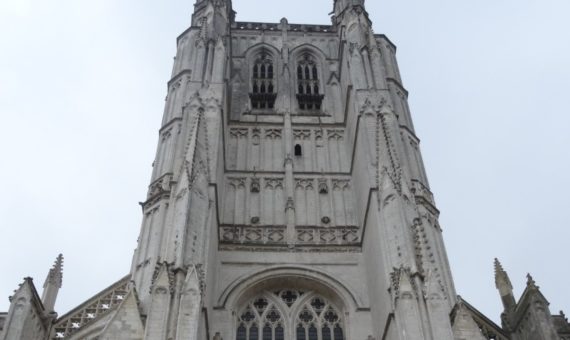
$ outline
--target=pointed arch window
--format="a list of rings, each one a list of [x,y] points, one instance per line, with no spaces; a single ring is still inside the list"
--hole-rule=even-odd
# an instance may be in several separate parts
[[[241,312],[238,319],[238,325],[237,329],[236,340],[284,340],[284,322],[281,311],[276,306],[276,305],[265,297],[262,296],[255,299],[246,306]]]
[[[327,299],[313,293],[289,289],[270,292],[266,292],[253,299],[242,308],[238,313],[236,333],[236,340],[346,340],[342,315]]]
[[[321,297],[316,296],[306,303],[299,312],[296,319],[296,340],[345,340],[342,319],[339,313],[328,301]]]
[[[302,110],[320,110],[324,96],[320,88],[320,84],[318,66],[313,56],[307,53],[302,56],[298,61],[297,66],[297,97],[299,108]]]
[[[255,60],[252,71],[252,90],[250,94],[251,105],[254,110],[273,109],[274,107],[276,97],[274,75],[274,71],[275,69],[273,61],[267,53],[261,53]]]

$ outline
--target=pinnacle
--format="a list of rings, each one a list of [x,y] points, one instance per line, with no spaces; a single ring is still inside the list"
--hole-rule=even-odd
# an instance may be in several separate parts
[[[49,284],[53,284],[59,288],[61,288],[62,284],[63,274],[63,264],[64,258],[62,254],[59,254],[55,261],[53,266],[50,270],[44,284],[44,288]]]
[[[59,254],[54,264],[54,267],[52,267],[60,272],[62,272],[63,268],[63,261],[64,259],[62,254]]]
[[[500,261],[496,258],[495,259],[494,263],[495,271],[495,281],[497,289],[506,288],[507,288],[512,291],[512,285],[509,278],[507,273],[504,269]]]
[[[530,273],[528,273],[527,276],[527,287],[534,288],[538,288],[535,281]]]
[[[496,273],[500,271],[504,271],[504,270],[501,263],[498,259],[499,258],[495,258],[494,261],[495,267],[495,271]]]

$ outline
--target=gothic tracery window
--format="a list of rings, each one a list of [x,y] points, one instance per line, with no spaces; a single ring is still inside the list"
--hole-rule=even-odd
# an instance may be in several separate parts
[[[252,71],[252,90],[250,94],[251,105],[253,109],[273,109],[274,107],[276,97],[274,75],[274,65],[273,61],[267,53],[262,53],[255,60]]]
[[[345,340],[344,326],[342,317],[338,310],[326,299],[318,295],[296,290],[285,289],[280,291],[266,292],[253,299],[239,311],[237,319],[236,340]]]
[[[297,98],[300,110],[320,110],[322,105],[322,101],[324,97],[320,88],[320,84],[318,66],[313,56],[307,53],[302,56],[298,62],[297,67]]]

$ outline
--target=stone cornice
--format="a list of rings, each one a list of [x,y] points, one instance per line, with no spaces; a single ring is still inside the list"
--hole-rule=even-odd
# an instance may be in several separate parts
[[[186,74],[191,75],[191,72],[193,72],[189,69],[185,69],[179,72],[170,79],[167,84],[168,89],[177,81],[182,78],[182,76]]]
[[[399,90],[401,90],[405,95],[407,99],[409,94],[409,93],[405,87],[396,79],[394,78],[389,77],[387,78],[386,78],[388,82],[393,84],[397,86]]]
[[[394,50],[395,51],[397,51],[397,46],[384,34],[376,34],[374,35],[376,38],[380,38],[388,43]]]
[[[188,28],[177,37],[177,44],[186,34],[192,30],[197,29],[195,30],[199,30],[202,28],[198,26],[191,26]]]

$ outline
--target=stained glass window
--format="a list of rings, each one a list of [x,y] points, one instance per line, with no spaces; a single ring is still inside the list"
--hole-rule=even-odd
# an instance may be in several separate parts
[[[266,292],[251,300],[238,314],[236,340],[345,340],[342,318],[340,313],[327,299],[309,292],[291,289],[284,289],[271,292]],[[294,334],[287,334],[291,329]]]

